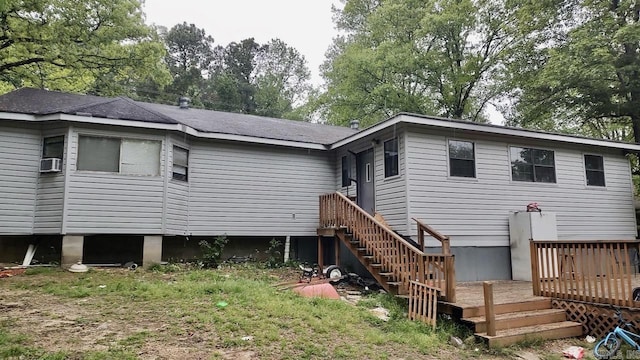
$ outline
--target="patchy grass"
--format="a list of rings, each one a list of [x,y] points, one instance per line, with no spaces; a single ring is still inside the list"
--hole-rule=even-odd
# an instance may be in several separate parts
[[[133,271],[120,269],[94,270],[79,275],[54,268],[30,268],[24,275],[0,280],[0,310],[8,315],[0,324],[0,358],[31,359],[125,359],[170,358],[237,359],[416,359],[503,358],[513,354],[491,352],[474,343],[466,351],[448,345],[451,334],[466,339],[471,333],[448,320],[440,319],[436,331],[424,324],[408,320],[406,304],[392,296],[379,294],[366,297],[356,307],[344,301],[303,298],[290,291],[278,291],[273,284],[297,277],[297,272],[290,269],[265,269],[255,265],[225,266],[215,270],[190,269],[184,266],[168,265]],[[372,315],[368,309],[381,305],[390,311],[390,321],[384,322]],[[227,307],[216,306],[220,302],[227,302]]]

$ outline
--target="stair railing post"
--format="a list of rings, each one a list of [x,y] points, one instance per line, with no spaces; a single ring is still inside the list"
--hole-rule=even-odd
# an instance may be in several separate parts
[[[450,247],[450,240],[448,236],[442,240],[442,246],[443,252],[445,255],[449,255],[451,254]]]
[[[530,257],[531,261],[532,281],[532,288],[534,296],[541,296],[540,287],[541,277],[538,256],[538,252],[536,246],[532,238],[529,242],[530,244]]]
[[[495,336],[496,334],[495,317],[495,313],[493,295],[493,282],[483,281],[484,299],[485,315],[487,331],[487,336]]]
[[[425,277],[426,269],[427,255],[423,254],[419,256],[418,269],[418,276],[417,281],[421,283],[421,284],[425,284],[426,280],[426,275]]]
[[[446,272],[445,277],[446,285],[445,283],[446,291],[446,298],[448,302],[456,303],[456,287],[455,264],[455,255],[445,255],[445,270]]]

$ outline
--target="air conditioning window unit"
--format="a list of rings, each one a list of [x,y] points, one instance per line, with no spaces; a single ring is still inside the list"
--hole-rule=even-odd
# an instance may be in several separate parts
[[[58,158],[43,158],[40,162],[40,173],[60,172],[62,167],[62,160]]]

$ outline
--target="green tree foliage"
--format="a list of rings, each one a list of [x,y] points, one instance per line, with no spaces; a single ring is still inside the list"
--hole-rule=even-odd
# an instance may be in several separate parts
[[[478,0],[345,0],[344,8],[336,11],[336,25],[347,35],[336,38],[322,72],[329,88],[318,103],[328,122],[346,125],[352,119],[359,119],[363,125],[372,124],[400,111],[443,116],[483,122],[487,120],[483,112],[487,103],[503,92],[502,83],[502,62],[514,42],[508,19],[514,15],[503,6],[502,1]]]
[[[523,2],[518,10],[519,25],[524,39],[519,56],[510,63],[514,90],[510,95],[515,105],[508,114],[508,124],[550,130],[558,130],[611,139],[640,141],[640,3],[636,1],[616,0],[602,1],[580,0],[566,0],[562,1]],[[540,14],[537,18],[531,14]]]
[[[207,100],[207,86],[206,81],[213,58],[213,47],[214,39],[203,30],[198,28],[193,24],[189,24],[185,22],[174,26],[162,36],[167,50],[166,63],[173,79],[172,83],[165,88],[164,96],[166,102],[176,102],[180,96],[188,96],[196,106],[202,106]]]
[[[256,43],[254,38],[244,40],[239,43],[233,42],[224,47],[218,46],[214,51],[214,58],[210,80],[210,84],[213,95],[213,102],[207,105],[214,109],[275,117],[281,117],[295,119],[301,119],[302,112],[296,110],[301,105],[310,88],[309,82],[310,73],[306,65],[306,61],[300,53],[280,40],[275,39],[264,45]]]
[[[6,91],[17,87],[30,86],[68,91],[89,92],[107,95],[124,93],[130,84],[145,80],[151,80],[160,84],[168,83],[168,74],[160,61],[165,52],[162,43],[155,38],[155,31],[144,24],[140,0],[88,0],[84,1],[64,0],[4,0],[0,5],[0,89]]]

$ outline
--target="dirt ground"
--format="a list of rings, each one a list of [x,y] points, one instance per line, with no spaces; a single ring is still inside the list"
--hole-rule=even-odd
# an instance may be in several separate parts
[[[122,341],[135,341],[136,334],[143,332],[153,332],[155,336],[143,338],[144,345],[137,355],[139,359],[215,359],[252,360],[261,358],[252,350],[211,349],[208,345],[215,341],[216,334],[208,332],[175,332],[163,321],[161,316],[144,316],[145,309],[134,309],[128,304],[105,304],[101,306],[88,306],[88,302],[97,300],[92,298],[82,298],[74,299],[57,297],[26,289],[9,291],[2,283],[5,279],[0,277],[0,321],[10,321],[11,333],[28,334],[35,342],[34,346],[53,352],[58,351],[71,351],[79,353],[90,351],[106,351]],[[474,355],[474,349],[459,350],[459,354],[455,353],[447,354],[446,358],[519,359],[533,360],[538,359],[561,359],[563,349],[581,342],[578,338],[547,342],[535,348],[516,350],[505,353]],[[19,272],[11,275],[22,276]],[[131,312],[137,313],[133,318]]]

